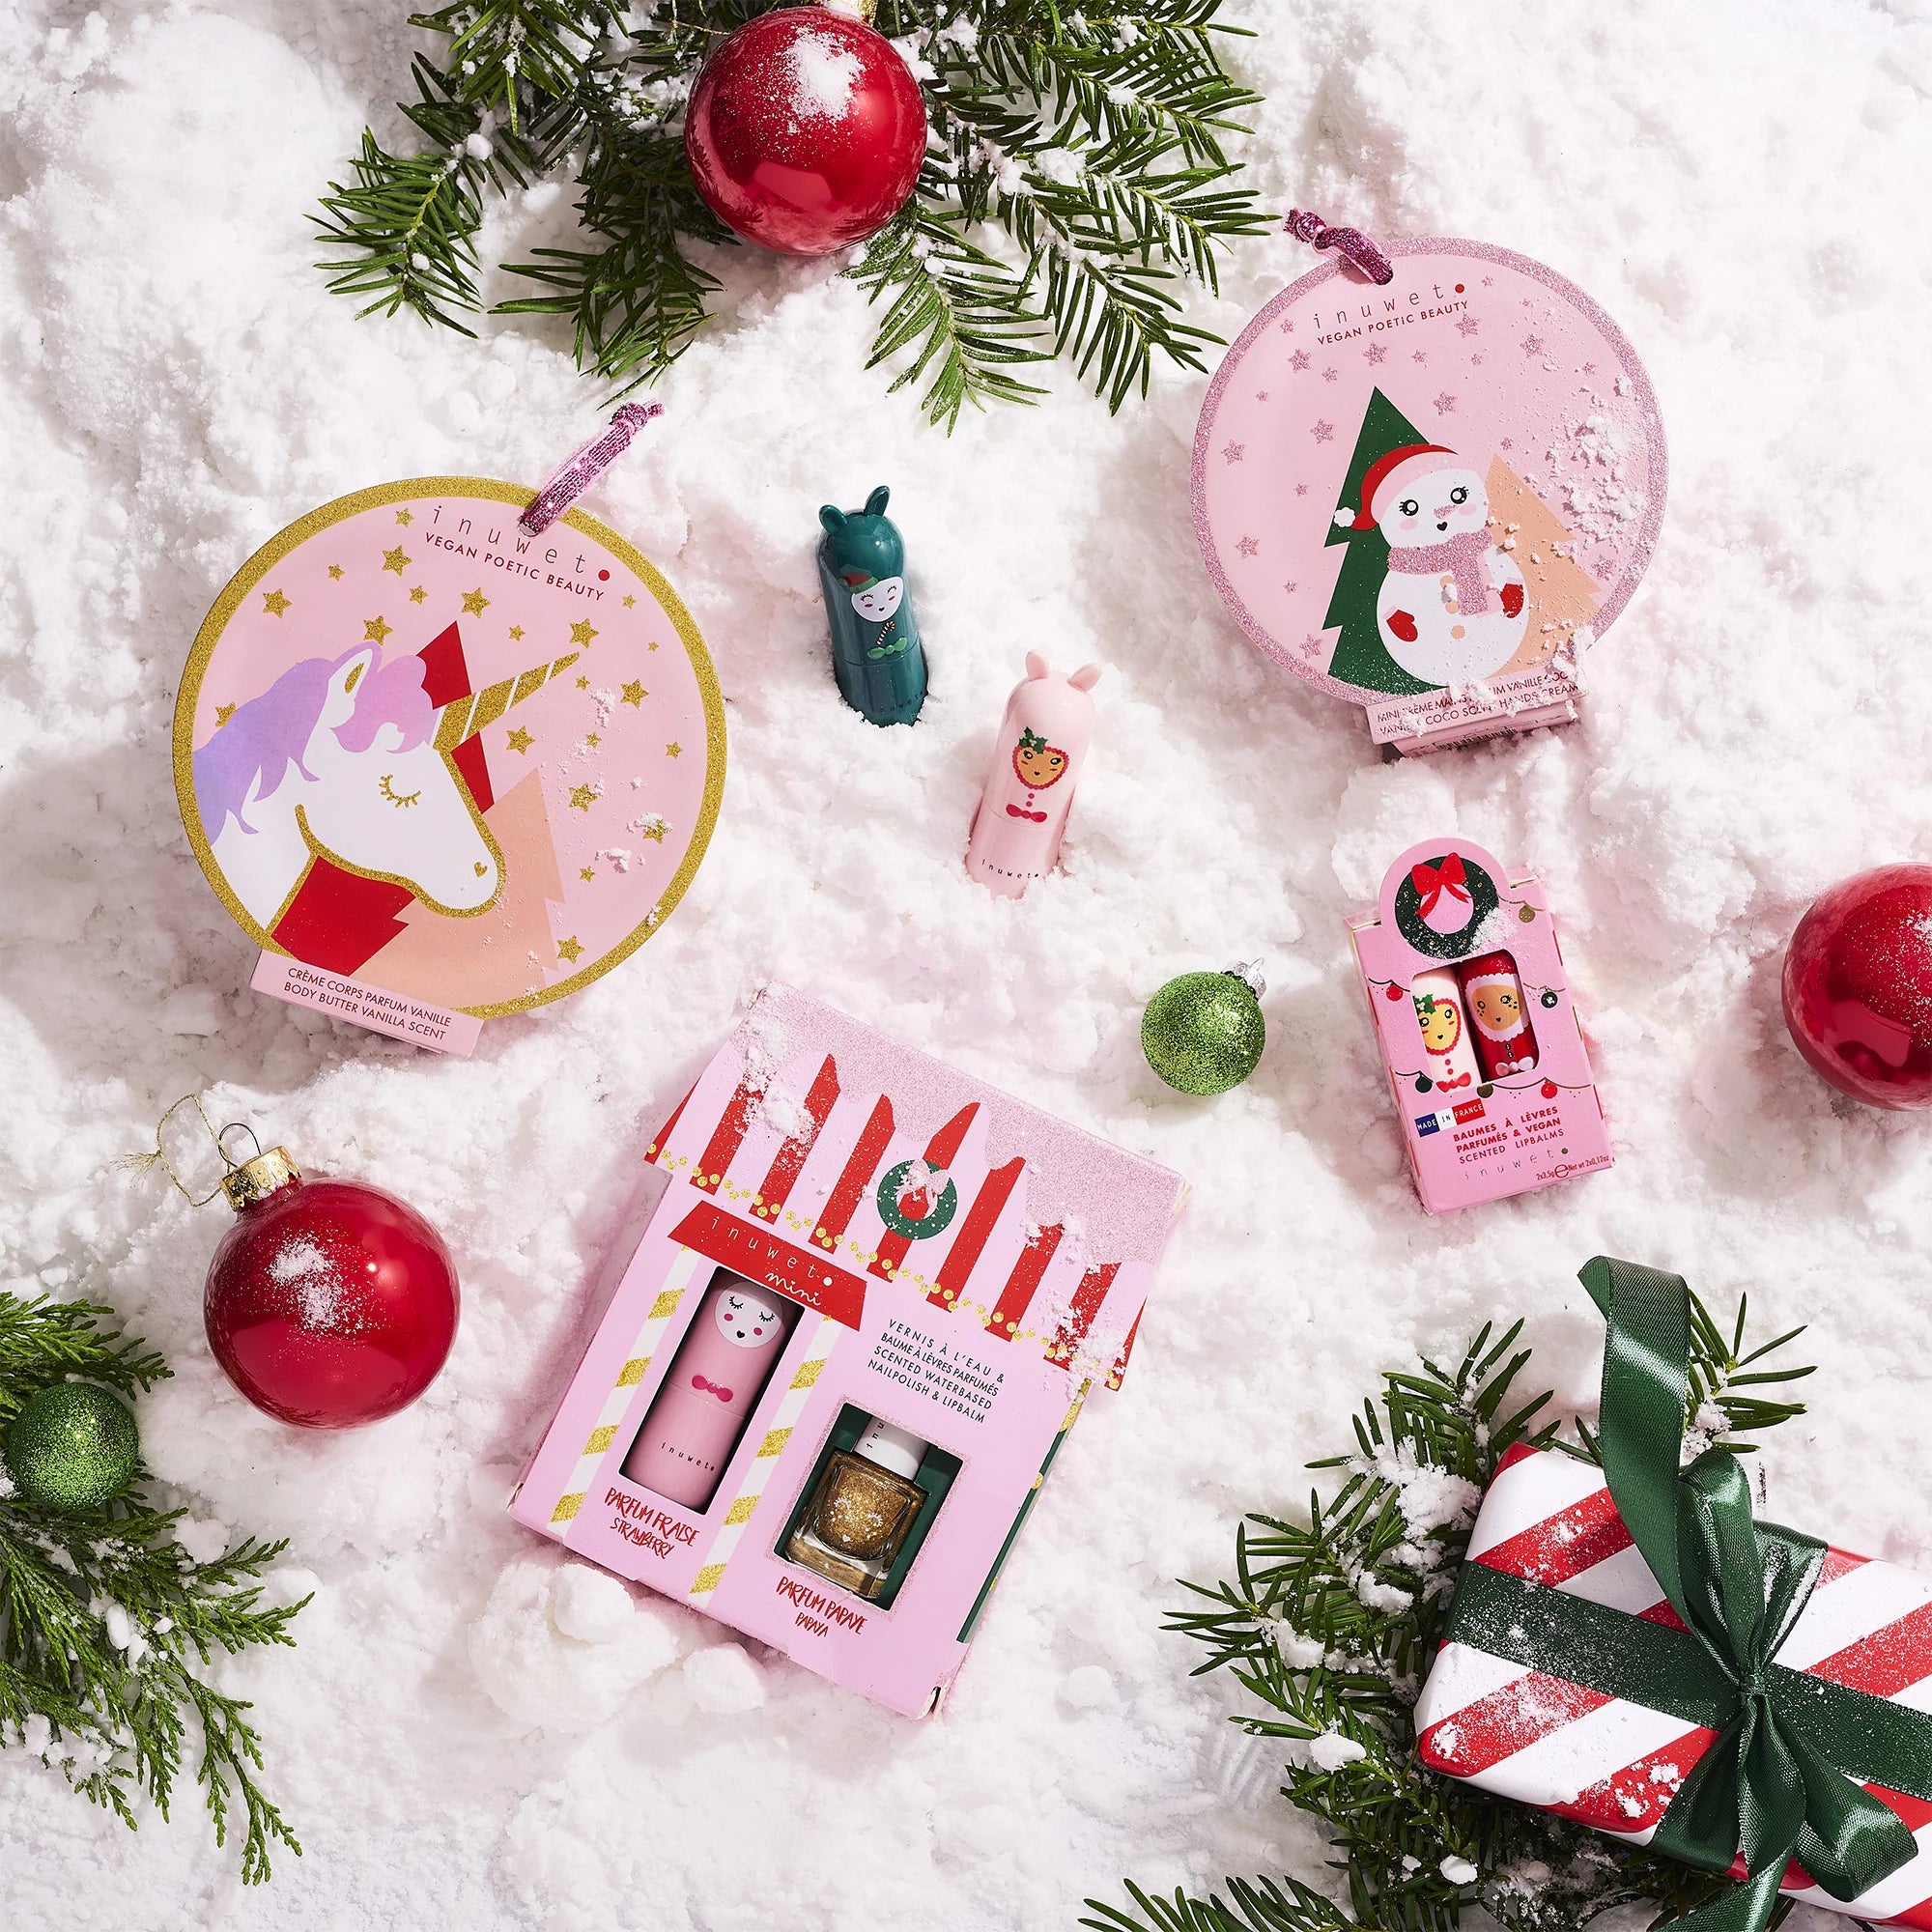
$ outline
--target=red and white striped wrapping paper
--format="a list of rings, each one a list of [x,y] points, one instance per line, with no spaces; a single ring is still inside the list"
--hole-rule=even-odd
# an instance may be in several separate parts
[[[1648,1842],[1677,1788],[1718,1733],[1453,1640],[1440,1646],[1416,1713],[1419,1754],[1429,1768],[1638,1843]],[[1504,1458],[1481,1506],[1467,1558],[1671,1628],[1683,1629],[1617,1514],[1600,1468],[1565,1455],[1519,1446]],[[1932,1712],[1932,1583],[1898,1567],[1831,1548],[1813,1592],[1778,1657],[1783,1665]],[[1932,1929],[1932,1804],[1869,1783],[1868,1789],[1914,1829],[1919,1852],[1911,1862],[1848,1904],[1834,1899],[1791,1861],[1782,1887],[1807,1903],[1861,1918]]]

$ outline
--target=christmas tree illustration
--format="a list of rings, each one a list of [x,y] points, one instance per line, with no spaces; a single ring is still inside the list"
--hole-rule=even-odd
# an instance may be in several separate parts
[[[1418,695],[1436,688],[1409,675],[1393,661],[1380,640],[1376,605],[1386,575],[1389,545],[1378,527],[1348,528],[1362,501],[1363,479],[1370,468],[1392,450],[1430,442],[1377,386],[1371,393],[1325,543],[1349,546],[1323,619],[1323,627],[1340,632],[1327,669],[1337,680],[1395,696]]]

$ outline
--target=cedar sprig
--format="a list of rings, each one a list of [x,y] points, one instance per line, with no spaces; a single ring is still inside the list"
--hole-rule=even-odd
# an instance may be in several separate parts
[[[1596,1459],[1596,1437],[1580,1422],[1576,1441],[1560,1435],[1548,1392],[1520,1397],[1519,1378],[1531,1358],[1517,1322],[1497,1337],[1487,1324],[1450,1370],[1429,1360],[1386,1376],[1353,1420],[1354,1450],[1308,1465],[1342,1474],[1333,1494],[1311,1493],[1306,1523],[1254,1514],[1236,1528],[1233,1576],[1213,1585],[1183,1584],[1200,1603],[1171,1612],[1168,1626],[1205,1648],[1194,1674],[1225,1669],[1247,1690],[1249,1707],[1233,1719],[1248,1735],[1288,1744],[1282,1794],[1324,1828],[1345,1906],[1295,1879],[1228,1879],[1224,1892],[1158,1898],[1128,1883],[1126,1907],[1091,1899],[1081,1924],[1101,1932],[1337,1932],[1353,1925],[1388,1932],[1456,1932],[1465,1907],[1479,1906],[1510,1932],[1576,1932],[1615,1906],[1650,1905],[1662,1923],[1720,1896],[1730,1882],[1424,1770],[1415,1756],[1413,1708],[1428,1662],[1441,1638],[1479,1497],[1502,1457],[1519,1442]],[[1727,1330],[1693,1296],[1690,1427],[1742,1450],[1732,1432],[1761,1433],[1804,1412],[1802,1404],[1753,1393],[1811,1374],[1809,1367],[1765,1364],[1803,1330],[1747,1349],[1745,1300]]]
[[[881,313],[869,363],[895,365],[894,388],[916,383],[928,416],[951,430],[966,404],[1032,401],[1043,392],[1015,367],[1061,356],[1115,409],[1148,385],[1155,359],[1199,370],[1217,336],[1182,319],[1184,285],[1217,286],[1217,251],[1270,225],[1228,147],[1260,99],[1222,68],[1222,42],[1246,31],[1217,17],[1223,0],[1145,0],[1122,10],[1064,10],[1049,0],[878,0],[873,23],[899,45],[922,79],[932,136],[912,203],[847,264]],[[725,34],[782,0],[680,0],[633,12],[605,0],[461,0],[411,21],[445,43],[415,58],[416,100],[401,108],[418,138],[394,151],[367,130],[348,181],[329,184],[319,217],[332,287],[385,314],[404,309],[461,331],[484,303],[477,241],[486,201],[561,168],[574,173],[584,247],[541,247],[503,268],[538,290],[496,301],[493,311],[567,317],[579,364],[627,389],[660,377],[696,339],[719,281],[691,255],[691,244],[734,242],[697,196],[682,158],[682,111],[701,60]]]
[[[136,1828],[135,1795],[145,1791],[164,1819],[187,1751],[199,1744],[194,1775],[221,1845],[239,1800],[243,1882],[267,1881],[274,1845],[301,1851],[294,1833],[256,1781],[263,1758],[246,1701],[218,1690],[206,1676],[217,1660],[260,1644],[294,1644],[288,1626],[305,1603],[263,1607],[260,1579],[287,1546],[246,1539],[210,1562],[195,1562],[172,1534],[186,1512],[150,1507],[142,1469],[125,1493],[95,1512],[58,1514],[31,1507],[0,1477],[0,1746],[22,1748],[61,1772],[75,1790]],[[160,1356],[114,1330],[109,1309],[0,1293],[0,1430],[34,1390],[71,1378],[106,1384],[130,1399],[170,1375]]]

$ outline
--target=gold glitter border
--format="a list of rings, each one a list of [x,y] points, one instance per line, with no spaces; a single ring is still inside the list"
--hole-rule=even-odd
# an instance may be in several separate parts
[[[255,586],[276,564],[314,535],[364,510],[434,495],[508,503],[523,511],[538,495],[534,490],[483,477],[439,476],[403,480],[356,491],[317,507],[279,532],[245,561],[215,599],[197,633],[178,689],[173,734],[174,782],[183,824],[197,862],[223,905],[246,933],[268,952],[286,953],[247,913],[217,866],[200,815],[192,779],[193,721],[208,665],[230,620]],[[641,923],[591,965],[554,985],[513,1000],[454,1009],[480,1019],[534,1009],[579,990],[624,961],[667,923],[693,879],[709,844],[722,803],[726,754],[724,704],[711,659],[694,619],[668,581],[634,546],[605,525],[573,506],[556,520],[605,547],[645,584],[676,630],[697,682],[704,709],[708,764],[698,821],[672,879]]]

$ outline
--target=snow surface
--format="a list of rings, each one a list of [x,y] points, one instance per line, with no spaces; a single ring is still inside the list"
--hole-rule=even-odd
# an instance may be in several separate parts
[[[1675,473],[1656,569],[1589,666],[1589,722],[1527,744],[1383,764],[1355,716],[1266,664],[1219,611],[1186,512],[1191,435],[1206,378],[1168,378],[1118,418],[1071,391],[939,435],[862,366],[873,318],[830,267],[728,254],[723,317],[662,390],[668,410],[591,500],[664,566],[699,617],[730,704],[730,779],[711,858],[660,938],[573,1002],[490,1028],[474,1061],[440,1060],[245,992],[251,952],[200,878],[177,823],[168,754],[174,682],[205,606],[249,551],[317,501],[382,479],[462,470],[535,482],[599,418],[555,332],[486,325],[479,342],[355,315],[322,288],[304,213],[405,77],[402,14],[325,0],[119,0],[96,13],[19,0],[0,24],[0,470],[5,493],[0,1276],[109,1298],[177,1367],[140,1413],[150,1463],[196,1507],[198,1548],[245,1528],[293,1539],[277,1591],[317,1591],[295,1652],[248,1662],[273,1789],[308,1848],[245,1897],[185,1788],[173,1822],[126,1833],[18,1750],[0,1753],[0,1921],[38,1927],[1070,1927],[1082,1899],[1284,1865],[1317,1878],[1321,1855],[1185,1642],[1159,1630],[1180,1577],[1219,1577],[1242,1508],[1293,1509],[1378,1370],[1524,1310],[1546,1377],[1586,1398],[1600,1333],[1572,1271],[1599,1249],[1679,1266],[1718,1299],[1747,1284],[1767,1322],[1807,1321],[1823,1373],[1769,1457],[1775,1514],[1897,1561],[1927,1562],[1921,1470],[1932,1127],[1833,1099],[1789,1048],[1776,1010],[1779,950],[1808,897],[1859,866],[1932,853],[1932,461],[1923,358],[1932,16],[1923,0],[1628,0],[1609,8],[1256,0],[1236,58],[1268,98],[1252,150],[1260,188],[1372,230],[1486,237],[1552,263],[1615,313],[1646,359],[1666,412]],[[567,1373],[644,1140],[759,980],[776,975],[1173,1166],[1197,1185],[1123,1391],[1077,1432],[941,1720],[909,1724],[641,1592],[616,1594],[509,1523],[501,1503]],[[1545,867],[1617,1136],[1614,1173],[1433,1222],[1413,1203],[1341,924],[1405,843],[1452,827]],[[342,1440],[292,1434],[234,1396],[205,1351],[198,1285],[226,1217],[112,1166],[178,1094],[201,1087],[317,1165],[378,1179],[436,1218],[460,1257],[466,1320],[446,1374],[412,1413]],[[959,853],[1002,703],[1029,645],[1108,668],[1063,875],[1009,905],[966,881]],[[885,482],[904,534],[934,694],[916,730],[874,731],[836,700],[811,560],[817,506]],[[1269,1052],[1245,1088],[1208,1104],[1165,1093],[1139,1058],[1140,1007],[1171,974],[1263,954]],[[1250,244],[1197,314],[1227,332],[1312,258],[1283,237]],[[567,196],[542,188],[509,217],[526,242],[567,233]]]

